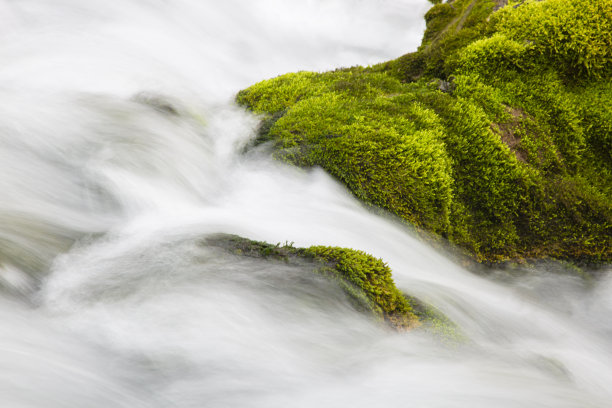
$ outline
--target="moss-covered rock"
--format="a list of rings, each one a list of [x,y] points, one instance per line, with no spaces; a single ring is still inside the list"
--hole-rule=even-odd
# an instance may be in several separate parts
[[[356,67],[324,73],[299,72],[264,81],[238,93],[237,101],[263,116],[258,141],[271,143],[278,158],[303,167],[320,166],[343,183],[363,202],[389,211],[423,231],[432,232],[469,251],[477,260],[488,263],[527,258],[557,258],[592,264],[612,262],[612,20],[612,0],[527,0],[516,2],[477,0],[457,0],[435,4],[426,16],[427,28],[419,51],[373,67]]]
[[[231,252],[235,255],[262,258],[273,262],[277,261],[291,263],[307,263],[312,266],[313,273],[320,274],[336,282],[342,289],[357,309],[368,313],[378,319],[385,321],[395,328],[404,329],[412,328],[420,325],[420,319],[413,311],[411,301],[396,288],[391,275],[391,270],[383,261],[361,251],[345,248],[318,246],[306,248],[296,248],[289,244],[281,245],[274,245],[263,242],[249,240],[235,235],[219,234],[207,237],[204,243],[208,246],[219,247]],[[424,315],[423,320],[428,320],[428,315]],[[419,304],[419,310],[424,308]],[[441,318],[436,316],[437,322]],[[413,299],[413,303],[418,302]]]

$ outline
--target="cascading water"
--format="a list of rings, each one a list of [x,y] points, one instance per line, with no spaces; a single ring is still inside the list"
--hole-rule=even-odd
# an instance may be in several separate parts
[[[319,170],[305,172],[275,163],[262,154],[239,155],[243,143],[253,134],[258,119],[232,104],[232,96],[240,89],[267,77],[300,69],[317,70],[379,62],[415,48],[420,40],[426,0],[275,0],[245,1],[149,0],[114,2],[66,0],[0,1],[0,191],[0,407],[381,407],[608,407],[612,402],[612,279],[605,276],[594,285],[548,270],[513,280],[476,277],[417,240],[397,222],[366,212],[343,188]],[[200,244],[207,233],[232,233],[269,242],[294,242],[296,246],[323,244],[362,249],[390,263],[398,287],[436,306],[457,324],[467,341],[450,345],[423,331],[394,333],[354,311],[338,289],[297,267],[239,258]]]

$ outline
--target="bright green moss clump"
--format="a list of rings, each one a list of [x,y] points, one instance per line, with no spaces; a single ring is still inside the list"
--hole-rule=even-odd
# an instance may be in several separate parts
[[[338,283],[345,293],[356,307],[371,314],[376,318],[387,322],[395,328],[404,329],[415,327],[419,325],[419,319],[413,311],[410,301],[396,288],[391,275],[391,270],[383,261],[361,251],[344,248],[317,246],[306,248],[296,248],[291,245],[274,245],[263,242],[253,241],[233,235],[220,234],[209,237],[203,242],[207,245],[224,248],[237,255],[254,257],[287,262],[307,262],[312,265],[313,272],[321,274]]]
[[[353,287],[364,293],[375,315],[382,317],[387,320],[395,327],[409,327],[414,326],[418,319],[414,313],[408,300],[395,286],[391,276],[391,270],[383,261],[361,251],[335,247],[314,246],[299,252],[305,255],[324,263],[331,265],[324,269],[325,273],[331,273],[348,283],[347,288]]]
[[[345,184],[361,201],[387,210],[419,228],[443,237],[468,250],[478,261],[493,262],[531,257],[550,257],[594,264],[612,261],[612,0],[553,0],[510,2],[478,0],[457,0],[435,4],[426,16],[427,29],[419,51],[370,68],[355,67],[321,74],[301,72],[264,81],[238,93],[237,101],[265,117],[256,143],[271,142],[277,158],[303,167],[320,166]]]

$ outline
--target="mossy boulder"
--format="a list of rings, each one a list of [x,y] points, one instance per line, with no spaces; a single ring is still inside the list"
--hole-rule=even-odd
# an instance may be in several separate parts
[[[245,256],[265,259],[271,262],[279,262],[308,265],[312,272],[322,275],[338,284],[355,307],[359,310],[369,314],[375,318],[386,322],[396,329],[407,329],[419,326],[422,322],[413,309],[413,304],[418,304],[418,309],[422,311],[423,307],[416,299],[409,298],[397,289],[393,281],[390,268],[381,260],[358,250],[337,247],[315,246],[307,248],[296,248],[288,244],[282,245],[249,240],[235,235],[217,234],[204,239],[205,245],[224,249],[238,256]],[[430,318],[419,312],[426,320]]]
[[[421,47],[415,52],[373,67],[353,67],[324,73],[298,72],[261,82],[239,93],[236,101],[262,116],[262,124],[255,144],[268,142],[278,159],[303,167],[320,166],[343,183],[364,203],[393,213],[430,237],[444,237],[482,262],[491,263],[530,258],[556,258],[590,265],[612,262],[612,0],[553,0],[509,2],[478,0],[458,0],[435,4],[426,16],[427,27]]]

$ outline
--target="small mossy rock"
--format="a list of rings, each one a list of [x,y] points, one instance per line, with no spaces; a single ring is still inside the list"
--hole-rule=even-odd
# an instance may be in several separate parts
[[[410,304],[401,292],[396,288],[391,275],[391,270],[383,261],[361,251],[351,249],[335,247],[314,246],[303,250],[301,254],[328,265],[329,270],[335,275],[344,280],[354,287],[365,293],[367,299],[371,302],[374,313],[388,321],[395,327],[413,327],[419,318],[414,314]]]
[[[388,211],[434,237],[443,237],[472,254],[473,258],[485,264],[536,258],[569,260],[578,264],[599,265],[612,262],[612,42],[612,0],[527,0],[523,1],[457,0],[434,5],[426,16],[427,27],[420,49],[400,58],[368,68],[356,67],[324,73],[299,72],[261,82],[239,93],[236,101],[264,117],[257,141],[271,143],[278,159],[303,167],[320,166],[344,184],[360,201]]]
[[[205,238],[204,245],[218,247],[239,256],[245,256],[265,259],[273,262],[306,263],[312,266],[313,273],[318,273],[336,282],[342,289],[357,309],[365,311],[378,319],[383,320],[396,329],[407,329],[416,327],[420,325],[420,319],[413,311],[410,301],[396,288],[391,275],[391,270],[383,261],[361,251],[344,248],[317,246],[306,248],[296,248],[289,244],[281,245],[274,245],[263,242],[253,241],[235,235],[218,234]]]

